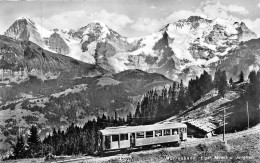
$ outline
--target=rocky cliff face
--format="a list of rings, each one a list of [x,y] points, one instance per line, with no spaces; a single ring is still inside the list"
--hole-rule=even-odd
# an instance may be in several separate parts
[[[29,41],[33,42],[39,45],[40,46],[44,47],[45,45],[43,38],[49,37],[51,33],[51,31],[49,31],[43,28],[37,24],[31,19],[26,17],[22,17],[14,22],[4,34],[5,35],[12,38],[20,40]]]
[[[116,32],[109,28],[104,24],[100,22],[93,22],[82,28],[78,31],[82,31],[82,38],[81,43],[82,41],[81,47],[83,51],[88,51],[88,49],[92,48],[93,44],[97,45],[95,46],[96,51],[92,51],[92,56],[94,56],[96,64],[97,64],[105,68],[110,68],[108,69],[113,70],[111,65],[108,62],[109,58],[113,57],[116,54],[120,52],[130,51],[132,49],[133,45],[128,42],[126,37],[122,36]]]
[[[48,44],[50,49],[62,54],[66,54],[65,55],[69,54],[70,50],[68,46],[61,36],[55,32],[56,33],[54,33],[50,36]]]
[[[59,76],[71,74],[71,77],[87,76],[97,75],[106,71],[97,66],[95,67],[92,65],[67,57],[63,55],[56,54],[43,49],[35,44],[31,42],[27,41],[20,41],[4,36],[0,36],[0,63],[1,63],[0,67],[3,71],[1,72],[9,72],[10,76],[7,80],[12,77],[12,73],[18,72],[22,71],[24,74],[31,75],[35,76],[40,79],[45,80],[50,78],[50,76],[57,77]],[[6,77],[8,76],[2,75]]]
[[[220,69],[226,70],[228,77],[238,78],[240,72],[243,71],[245,76],[248,76],[249,72],[253,70],[258,71],[260,67],[260,56],[259,58],[260,39],[258,38],[259,39],[254,39],[240,43],[237,47],[229,52],[227,56],[220,60],[214,65],[210,65],[215,68],[216,67]]]

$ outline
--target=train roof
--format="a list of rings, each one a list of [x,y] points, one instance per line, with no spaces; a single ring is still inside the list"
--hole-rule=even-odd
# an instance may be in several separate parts
[[[188,126],[187,125],[182,123],[172,123],[166,122],[168,123],[156,124],[150,125],[132,126],[126,126],[112,127],[108,127],[99,131],[104,135],[109,135],[125,133],[132,133],[146,131],[150,131],[162,129],[180,128],[184,128]]]

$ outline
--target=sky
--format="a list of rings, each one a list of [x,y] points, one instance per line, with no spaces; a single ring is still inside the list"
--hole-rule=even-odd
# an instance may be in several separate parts
[[[45,28],[50,30],[55,28],[62,29],[77,29],[86,25],[92,21],[100,21],[104,23],[109,27],[124,36],[131,37],[139,37],[148,35],[159,30],[168,24],[179,20],[187,18],[192,15],[198,15],[210,19],[221,18],[236,21],[242,21],[260,37],[260,0],[176,0],[54,0],[0,0],[0,34],[3,34],[9,27],[16,20],[20,17],[29,17]]]

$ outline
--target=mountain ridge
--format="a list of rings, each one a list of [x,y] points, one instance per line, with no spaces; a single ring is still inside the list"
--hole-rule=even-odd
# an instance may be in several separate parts
[[[76,30],[62,30],[54,29],[48,38],[44,38],[45,46],[52,51],[66,55],[84,62],[98,65],[112,72],[118,72],[130,69],[140,69],[151,73],[156,72],[164,75],[173,80],[180,80],[180,78],[186,81],[191,78],[201,74],[204,70],[213,72],[216,67],[209,66],[216,64],[233,49],[239,46],[239,42],[256,38],[258,36],[248,28],[245,23],[217,18],[212,20],[198,16],[190,16],[189,18],[170,23],[160,30],[150,35],[134,39],[123,36],[111,29],[103,23],[98,21],[94,21]],[[9,36],[13,36],[9,31]]]

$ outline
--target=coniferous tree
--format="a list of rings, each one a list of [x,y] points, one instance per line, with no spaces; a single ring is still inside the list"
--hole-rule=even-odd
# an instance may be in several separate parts
[[[217,69],[215,72],[214,83],[214,87],[217,88],[218,88],[218,84],[220,83],[221,72],[220,69]]]
[[[142,118],[141,117],[142,124],[146,122],[148,118],[148,97],[146,96],[145,95],[141,103],[141,116]]]
[[[132,113],[130,111],[127,116],[127,120],[126,123],[130,125],[131,125],[133,120]]]
[[[172,89],[170,93],[171,94],[170,97],[171,99],[170,100],[171,106],[175,105],[176,101],[176,82],[173,82],[172,87]]]
[[[239,77],[239,82],[244,82],[244,76],[243,71],[241,71]]]
[[[114,116],[114,123],[117,123],[118,119],[118,116],[116,110],[114,113],[115,118]]]
[[[223,71],[221,73],[220,71],[219,81],[218,79],[217,88],[218,90],[220,95],[221,95],[224,99],[225,95],[227,88],[227,78],[226,80],[227,76],[226,78],[226,73],[227,72]]]
[[[30,134],[28,139],[27,142],[29,146],[28,153],[30,158],[31,157],[37,157],[41,156],[41,144],[39,136],[38,137],[38,132],[37,127],[33,125],[30,130]]]
[[[17,142],[15,146],[13,146],[13,155],[14,159],[24,158],[26,156],[25,143],[23,138],[22,135],[19,135],[17,138]]]
[[[257,75],[255,71],[251,71],[248,77],[250,81],[251,84],[252,82],[252,84],[257,82]]]
[[[177,112],[182,111],[186,109],[187,104],[187,100],[185,96],[185,89],[183,83],[183,82],[181,79],[180,87],[177,104],[178,108],[179,109],[175,110],[175,113],[179,113]]]
[[[229,84],[232,85],[233,83],[233,81],[232,77],[230,77]]]
[[[140,107],[140,103],[138,102],[137,106],[134,117],[135,119],[135,123],[137,123],[138,125],[139,121],[141,114]]]

